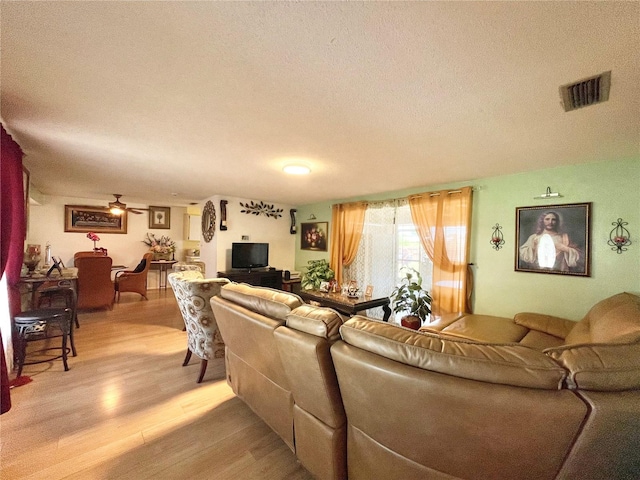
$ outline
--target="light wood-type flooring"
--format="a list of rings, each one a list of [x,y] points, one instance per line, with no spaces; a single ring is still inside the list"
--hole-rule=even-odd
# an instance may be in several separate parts
[[[194,354],[188,367],[182,367],[186,346],[186,333],[182,331],[183,324],[172,290],[150,290],[149,301],[140,300],[139,294],[125,294],[112,310],[79,314],[80,328],[76,330],[77,357],[69,357],[70,371],[64,372],[61,360],[24,367],[23,374],[31,377],[34,381],[11,390],[13,408],[0,417],[0,476],[3,480],[22,479],[213,479],[217,480],[236,479],[311,479],[310,474],[297,462],[294,454],[244,403],[235,397],[225,381],[224,359],[210,361],[203,383],[196,384],[200,361]]]

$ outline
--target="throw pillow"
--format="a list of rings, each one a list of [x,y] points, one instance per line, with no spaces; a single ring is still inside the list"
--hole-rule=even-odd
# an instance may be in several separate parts
[[[139,273],[143,271],[145,269],[146,265],[146,259],[143,258],[133,271],[133,273]]]

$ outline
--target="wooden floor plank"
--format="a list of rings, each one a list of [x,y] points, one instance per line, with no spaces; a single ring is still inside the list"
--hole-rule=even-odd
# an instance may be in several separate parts
[[[34,479],[205,479],[237,480],[254,479],[288,479],[311,480],[311,476],[297,461],[293,453],[231,390],[225,380],[224,359],[210,361],[203,383],[196,384],[201,362],[194,356],[188,366],[182,367],[186,346],[186,333],[172,291],[150,291],[149,301],[139,301],[135,294],[122,295],[121,302],[111,310],[80,313],[81,328],[76,330],[77,357],[69,357],[70,370],[65,373],[60,360],[25,367],[23,373],[34,380],[12,390],[12,409],[0,418],[0,475],[3,480]]]

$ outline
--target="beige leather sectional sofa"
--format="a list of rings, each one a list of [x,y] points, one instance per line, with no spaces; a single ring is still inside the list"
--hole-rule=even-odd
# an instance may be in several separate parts
[[[544,315],[520,314],[513,319],[471,315],[455,315],[440,319],[419,332],[358,316],[345,321],[333,310],[306,305],[294,294],[245,285],[229,284],[211,302],[226,347],[227,379],[234,391],[285,441],[311,473],[319,479],[617,479],[640,478],[640,296],[623,293],[601,301],[579,323]]]

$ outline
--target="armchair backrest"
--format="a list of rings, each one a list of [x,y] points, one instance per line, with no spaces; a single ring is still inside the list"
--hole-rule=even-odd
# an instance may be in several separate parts
[[[82,309],[106,307],[112,308],[114,297],[114,287],[111,278],[111,271],[112,261],[111,257],[93,254],[93,252],[78,252],[74,257],[74,264],[78,269],[78,291],[77,308]]]
[[[173,272],[168,275],[168,280],[172,288],[181,312],[187,332],[189,350],[202,359],[224,358],[224,343],[220,334],[216,319],[211,307],[210,299],[219,294],[220,290],[229,280],[222,278],[215,278],[205,279],[200,271],[188,270],[187,271]]]

